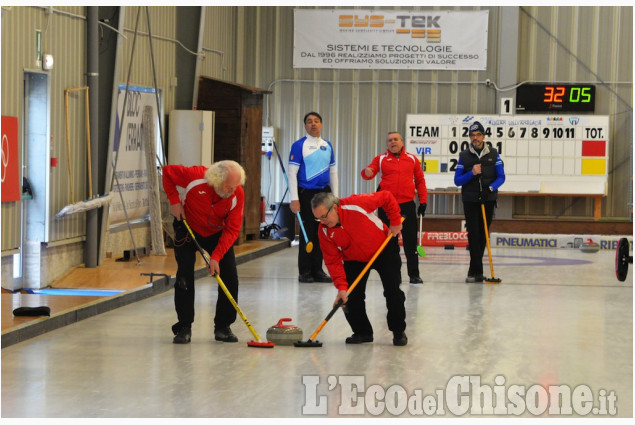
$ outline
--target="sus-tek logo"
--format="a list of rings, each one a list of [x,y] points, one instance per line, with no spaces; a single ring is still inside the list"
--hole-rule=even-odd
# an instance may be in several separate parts
[[[395,20],[386,20],[383,15],[365,15],[361,17],[357,15],[339,15],[339,28],[353,28],[351,27],[359,28],[383,28],[385,24],[392,24],[396,22]]]
[[[391,24],[397,24],[395,31],[398,34],[410,34],[412,38],[427,38],[427,42],[441,42],[441,28],[438,22],[441,16],[414,15],[416,16],[404,15],[396,16],[396,19],[386,19],[384,15],[339,15],[339,28],[385,28]]]

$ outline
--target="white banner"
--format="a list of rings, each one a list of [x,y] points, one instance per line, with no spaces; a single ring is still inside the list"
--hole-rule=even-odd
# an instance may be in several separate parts
[[[322,10],[296,9],[294,13],[294,68],[388,69],[404,69],[485,70],[487,61],[488,21],[489,11],[410,11],[342,9]]]
[[[113,225],[125,222],[126,218],[118,191],[120,190],[124,200],[129,221],[149,216],[149,203],[148,178],[143,141],[143,111],[146,106],[150,106],[156,115],[157,102],[154,89],[129,85],[125,116],[122,112],[126,85],[119,86],[117,111],[114,144],[112,155],[113,163],[116,159],[116,178],[113,185],[113,195],[109,211],[109,224]],[[157,119],[157,126],[155,133],[158,146],[160,132]],[[118,133],[121,123],[124,119],[121,138]],[[156,152],[161,152],[159,146]],[[121,146],[118,145],[121,139]]]
[[[549,249],[560,248],[572,248],[579,249],[581,245],[590,241],[598,244],[599,250],[614,252],[621,238],[626,237],[632,247],[632,237],[626,235],[622,235],[560,234],[527,234],[497,233],[493,232],[490,236],[491,247],[504,248],[545,248]]]

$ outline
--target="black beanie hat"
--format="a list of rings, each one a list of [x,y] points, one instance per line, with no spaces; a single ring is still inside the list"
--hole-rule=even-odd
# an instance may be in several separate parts
[[[476,121],[470,125],[469,129],[469,133],[478,132],[484,133],[484,128],[480,122]]]

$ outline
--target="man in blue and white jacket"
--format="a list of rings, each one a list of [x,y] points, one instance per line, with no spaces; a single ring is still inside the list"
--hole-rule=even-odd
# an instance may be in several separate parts
[[[319,282],[332,282],[329,276],[323,271],[322,266],[323,257],[320,248],[317,234],[318,226],[313,217],[311,205],[311,200],[315,194],[322,192],[330,192],[338,197],[338,178],[333,147],[330,141],[321,138],[322,118],[317,112],[308,112],[304,118],[305,129],[307,134],[292,145],[289,158],[289,187],[291,199],[290,206],[291,211],[295,214],[299,211],[308,237],[313,244],[313,249],[311,253],[306,253],[306,241],[301,236],[298,257],[299,281],[304,283]]]

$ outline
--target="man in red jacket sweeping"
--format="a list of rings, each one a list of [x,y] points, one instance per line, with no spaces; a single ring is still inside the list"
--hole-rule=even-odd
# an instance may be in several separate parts
[[[238,279],[235,255],[232,247],[239,235],[243,220],[245,171],[237,162],[227,160],[214,163],[208,168],[204,166],[196,166],[168,165],[163,168],[163,185],[169,201],[171,214],[175,217],[173,224],[175,232],[174,251],[178,267],[176,277],[174,301],[178,320],[171,328],[175,336],[173,342],[179,344],[189,343],[191,339],[191,325],[194,320],[194,302],[195,298],[194,269],[198,250],[182,220],[186,219],[198,242],[210,255],[208,271],[213,275],[218,273],[235,300],[238,299]],[[219,287],[214,320],[214,333],[216,341],[233,342],[239,341],[229,327],[236,319],[236,310]],[[182,195],[176,188],[182,188]]]
[[[375,157],[369,166],[362,170],[361,175],[363,179],[368,180],[373,178],[381,171],[381,181],[377,191],[388,191],[393,194],[400,207],[401,215],[405,218],[402,233],[404,251],[406,258],[410,284],[422,284],[423,282],[420,276],[417,249],[417,215],[424,217],[427,205],[427,190],[425,180],[420,161],[416,156],[405,151],[403,140],[399,132],[389,132],[387,136],[387,151]],[[381,208],[377,214],[387,224],[386,213]],[[415,189],[418,194],[419,206],[414,203]]]
[[[345,305],[345,316],[353,331],[353,336],[346,338],[346,344],[358,344],[373,341],[373,329],[366,312],[365,303],[365,291],[369,273],[365,274],[347,298],[347,288],[358,276],[390,233],[397,235],[402,229],[399,205],[392,194],[386,190],[375,193],[358,195],[339,199],[331,193],[319,193],[313,197],[311,203],[313,215],[319,223],[318,235],[325,264],[338,292],[335,304],[341,299]],[[378,272],[382,283],[388,311],[387,316],[388,327],[393,333],[393,344],[399,346],[407,345],[405,314],[405,295],[399,287],[401,280],[401,260],[397,238],[392,238],[377,258],[371,267]],[[384,208],[391,226],[387,226],[372,212],[379,207]]]

